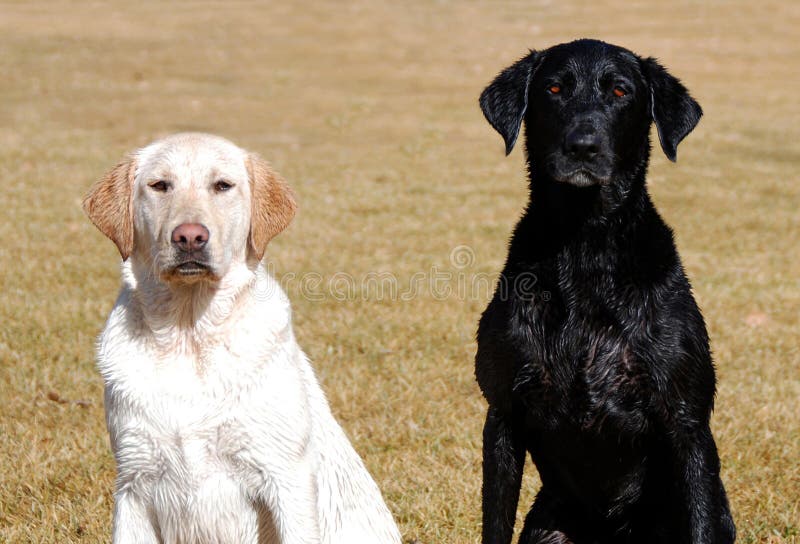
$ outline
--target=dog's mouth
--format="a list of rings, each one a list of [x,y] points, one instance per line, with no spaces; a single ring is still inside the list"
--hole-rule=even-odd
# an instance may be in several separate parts
[[[199,261],[192,260],[183,262],[174,267],[174,272],[178,275],[188,277],[209,274],[211,270],[207,264]]]
[[[188,259],[166,268],[161,276],[163,280],[168,282],[191,283],[199,281],[216,281],[219,279],[217,274],[209,263],[198,260]]]
[[[611,170],[601,161],[596,160],[591,162],[580,162],[568,160],[565,157],[557,156],[550,159],[548,162],[549,169],[552,176],[557,182],[569,184],[578,187],[587,187],[595,185],[605,185],[609,183],[611,178]]]
[[[594,185],[599,185],[606,184],[610,181],[608,177],[591,169],[583,167],[581,167],[565,172],[559,172],[554,176],[556,181],[573,185],[577,187],[586,187]]]

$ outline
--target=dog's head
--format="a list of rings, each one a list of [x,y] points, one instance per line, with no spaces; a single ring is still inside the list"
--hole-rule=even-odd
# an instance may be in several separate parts
[[[83,204],[84,210],[95,225],[116,244],[124,261],[132,256],[155,273],[163,281],[181,283],[220,280],[234,263],[260,261],[270,240],[287,226],[294,214],[295,202],[292,193],[282,178],[272,171],[266,162],[221,138],[204,134],[186,133],[171,136],[153,143],[133,153],[106,174],[88,193]]]
[[[529,158],[538,175],[546,175],[556,181],[579,186],[602,185],[645,166],[649,151],[649,130],[651,122],[655,122],[663,151],[674,162],[678,144],[696,125],[702,114],[699,104],[690,97],[685,87],[653,58],[642,58],[625,49],[595,40],[579,40],[540,51],[535,51],[503,71],[481,94],[480,105],[488,121],[504,137],[507,155],[513,149],[523,119],[526,125],[526,141]]]

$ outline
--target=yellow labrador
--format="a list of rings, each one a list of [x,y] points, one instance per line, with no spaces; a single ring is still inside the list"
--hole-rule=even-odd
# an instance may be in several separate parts
[[[117,465],[113,537],[114,543],[393,543],[400,543],[400,535],[378,489],[333,416],[311,368],[292,332],[289,300],[260,263],[269,240],[285,228],[294,215],[295,203],[289,187],[264,161],[219,137],[189,132],[165,138],[135,152],[109,172],[87,195],[83,207],[94,224],[116,244],[122,257],[122,288],[98,344],[98,366],[105,381],[106,420]]]

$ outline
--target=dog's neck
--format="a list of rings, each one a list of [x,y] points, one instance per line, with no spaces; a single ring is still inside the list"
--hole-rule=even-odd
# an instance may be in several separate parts
[[[203,348],[197,340],[202,338],[204,343],[214,342],[219,332],[225,330],[246,298],[246,294],[253,289],[258,279],[259,272],[266,274],[257,263],[242,263],[235,265],[218,281],[199,281],[192,283],[167,283],[152,272],[152,268],[132,258],[122,264],[123,292],[127,291],[131,299],[131,309],[142,333],[159,348],[172,349],[178,348],[181,352],[190,354]]]
[[[519,224],[512,245],[526,245],[516,254],[527,255],[535,261],[552,256],[571,247],[578,241],[596,240],[601,245],[607,240],[621,239],[619,235],[628,230],[636,228],[635,222],[644,216],[652,205],[644,183],[646,160],[642,168],[623,179],[616,179],[610,184],[579,187],[555,180],[544,172],[540,172],[529,161],[530,183],[530,198],[527,212]]]
[[[647,198],[642,175],[607,184],[578,187],[567,183],[555,181],[549,176],[532,173],[530,184],[530,209],[546,222],[567,227],[579,228],[585,225],[596,227],[613,224],[615,218],[623,214],[628,207],[637,205],[642,198]]]

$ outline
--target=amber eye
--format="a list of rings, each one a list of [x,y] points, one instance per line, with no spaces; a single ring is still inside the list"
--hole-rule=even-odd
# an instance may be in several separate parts
[[[552,84],[548,89],[548,91],[552,94],[559,94],[562,90],[560,85],[558,84]]]
[[[214,185],[214,190],[218,192],[223,192],[227,191],[233,187],[233,185],[223,180],[218,180]]]
[[[150,188],[157,192],[167,192],[170,186],[169,182],[163,180],[159,180],[149,184]]]
[[[613,94],[617,97],[624,97],[627,93],[626,91],[619,87],[615,87],[613,90]]]

